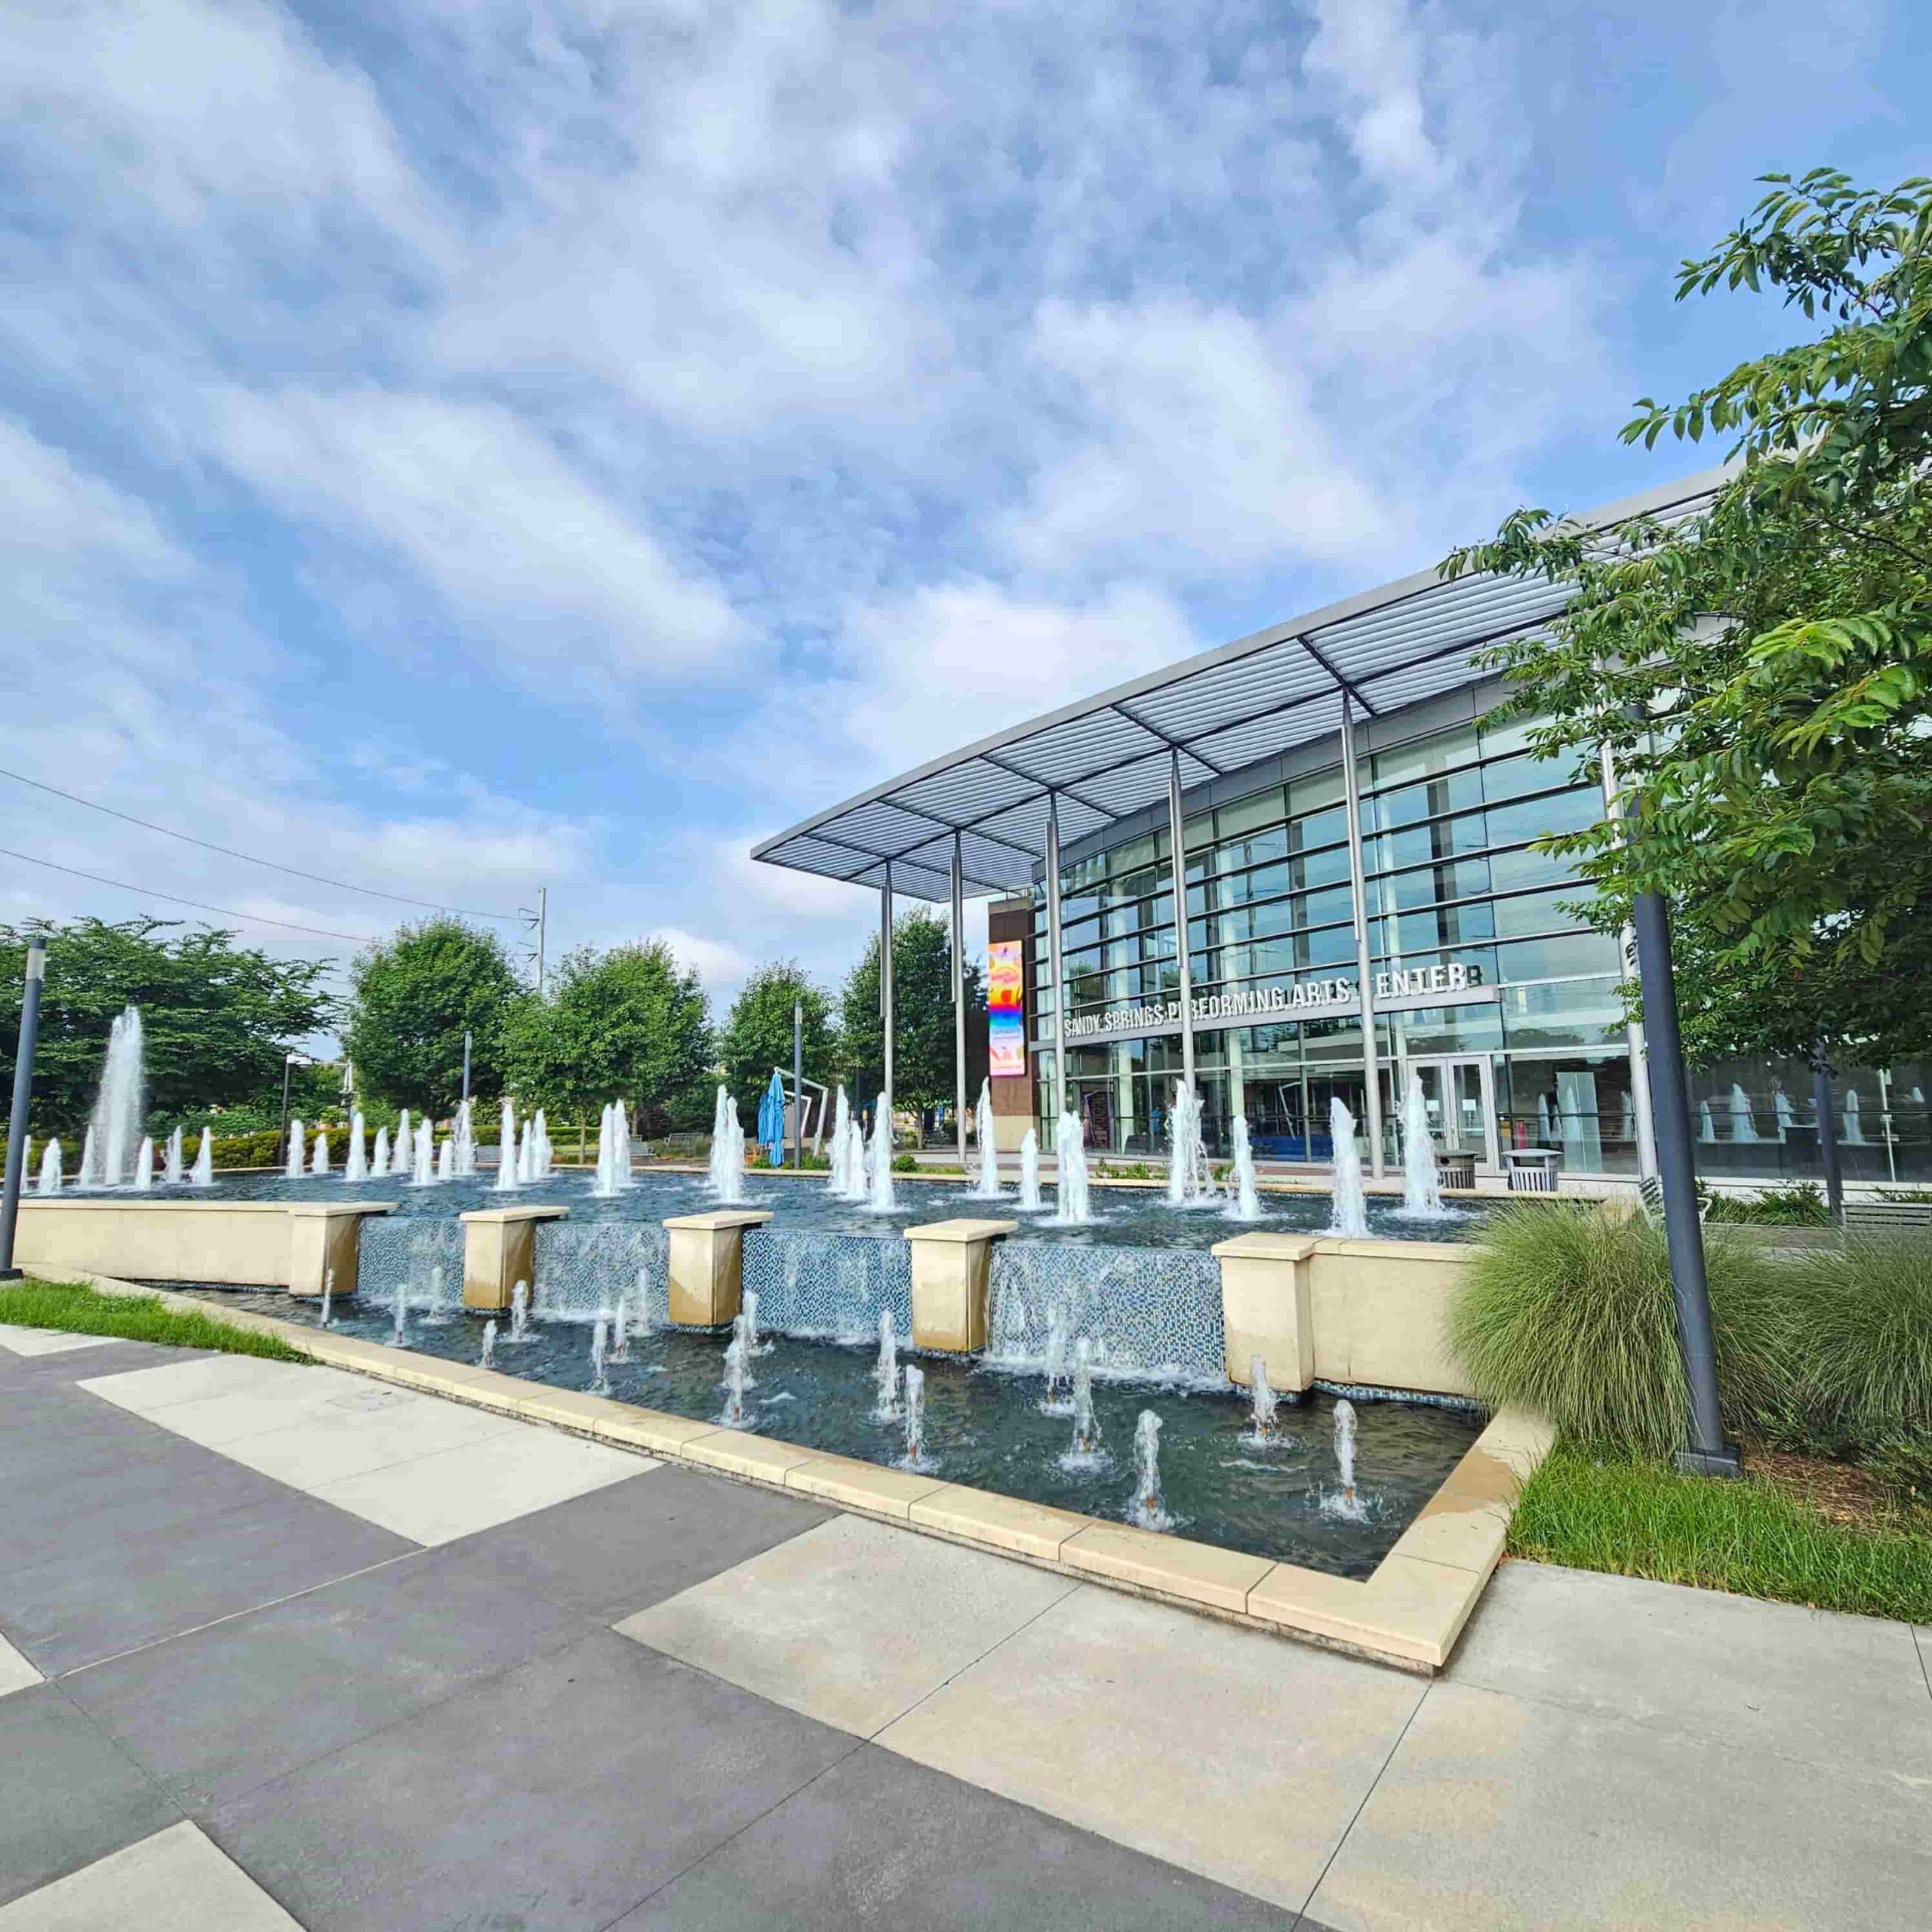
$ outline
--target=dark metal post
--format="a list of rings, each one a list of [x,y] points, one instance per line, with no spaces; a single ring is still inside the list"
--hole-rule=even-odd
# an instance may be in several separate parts
[[[1714,1340],[1693,1158],[1688,1086],[1681,1048],[1667,909],[1661,895],[1647,892],[1635,897],[1634,919],[1649,1061],[1651,1094],[1659,1174],[1664,1203],[1666,1238],[1683,1360],[1690,1396],[1690,1443],[1676,1454],[1677,1466],[1689,1473],[1734,1476],[1742,1473],[1739,1453],[1724,1440],[1719,1408]]]
[[[467,1103],[470,1098],[472,1067],[472,1032],[468,1029],[465,1029],[461,1097],[463,1103]]]
[[[285,1153],[287,1149],[291,1072],[296,1056],[285,1054],[281,1101],[281,1117],[278,1138],[278,1149]]]
[[[26,1155],[31,1091],[36,1048],[41,993],[45,976],[45,946],[43,938],[29,937],[13,1088],[3,1196],[0,1196],[0,1280],[20,1279],[20,1272],[14,1262],[16,1227]]]
[[[795,1129],[793,1167],[801,1170],[804,1125],[804,1111],[802,1072],[802,1000],[794,999],[793,1091]]]
[[[1842,1220],[1844,1201],[1842,1167],[1835,1115],[1832,1070],[1821,1050],[1814,1060],[1814,1098],[1820,1154],[1829,1211],[1834,1221]]]

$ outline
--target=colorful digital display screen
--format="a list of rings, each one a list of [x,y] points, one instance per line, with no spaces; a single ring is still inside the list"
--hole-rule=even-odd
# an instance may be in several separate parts
[[[994,941],[989,944],[988,1003],[989,1014],[989,1073],[993,1078],[1023,1075],[1027,1072],[1024,1012],[1024,944],[1021,940]]]

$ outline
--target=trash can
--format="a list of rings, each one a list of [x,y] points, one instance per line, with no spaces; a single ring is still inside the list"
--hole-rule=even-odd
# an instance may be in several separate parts
[[[1563,1157],[1561,1149],[1512,1149],[1506,1151],[1509,1187],[1512,1192],[1556,1193],[1558,1175]]]
[[[1440,1185],[1444,1188],[1462,1190],[1474,1189],[1475,1158],[1472,1153],[1444,1153],[1438,1157],[1438,1171]]]

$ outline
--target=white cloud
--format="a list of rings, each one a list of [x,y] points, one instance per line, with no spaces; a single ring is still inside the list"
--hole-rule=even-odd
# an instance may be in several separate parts
[[[694,968],[715,1001],[731,998],[754,968],[755,960],[735,945],[673,927],[663,927],[645,934],[647,939],[661,941],[669,946],[681,966]]]

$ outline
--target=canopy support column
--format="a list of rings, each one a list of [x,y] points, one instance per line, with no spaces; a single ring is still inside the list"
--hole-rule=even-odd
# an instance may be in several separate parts
[[[892,953],[893,925],[891,863],[885,860],[881,893],[881,918],[879,958],[879,1002],[882,1043],[882,1090],[889,1106],[894,1084],[894,979]],[[888,1119],[886,1128],[888,1143],[891,1137],[891,1124]]]
[[[1179,749],[1171,748],[1168,789],[1168,802],[1173,897],[1177,943],[1183,1078],[1191,1091],[1195,1091],[1195,1060],[1192,1012],[1192,990],[1186,904],[1186,866]]]
[[[1060,1122],[1066,1112],[1066,996],[1062,947],[1060,841],[1057,793],[1048,792],[1045,856],[1050,974],[1054,991],[1054,1029],[1055,1068],[1053,1086],[1054,1143],[1057,1158]]]
[[[952,945],[951,960],[955,1058],[955,1126],[958,1156],[962,1176],[967,1169],[967,1053],[963,922],[963,860],[961,835],[955,829],[952,839],[950,870]],[[980,1155],[983,1163],[990,1158],[989,1150],[982,1146]]]
[[[1340,695],[1340,746],[1344,780],[1348,849],[1352,878],[1360,1008],[1363,1035],[1367,1127],[1373,1178],[1382,1180],[1386,1172],[1382,1109],[1372,983],[1371,952],[1366,902],[1365,866],[1361,832],[1360,794],[1351,696],[1345,690]]]

